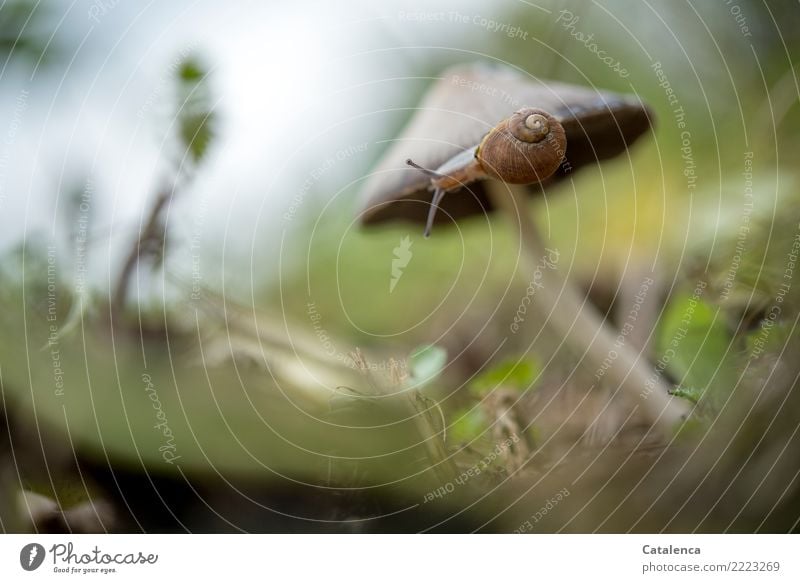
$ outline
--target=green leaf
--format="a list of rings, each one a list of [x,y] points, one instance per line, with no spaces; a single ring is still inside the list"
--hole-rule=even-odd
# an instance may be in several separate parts
[[[194,56],[188,56],[179,65],[176,75],[176,93],[177,125],[178,136],[187,155],[197,164],[204,158],[215,135],[216,116],[213,110],[208,71],[202,60]]]
[[[485,413],[479,406],[462,409],[454,413],[452,417],[454,420],[449,429],[452,441],[459,443],[471,442],[483,436],[488,430],[488,420]]]
[[[733,356],[732,337],[716,307],[698,297],[684,295],[671,301],[659,325],[658,340],[659,363],[679,381],[680,389],[677,394],[694,402],[711,398],[711,405],[721,404],[733,388],[736,378]]]
[[[210,112],[201,112],[194,114],[182,114],[180,118],[179,129],[181,141],[193,160],[198,163],[204,156],[214,136],[211,121],[214,115]]]
[[[206,75],[205,69],[198,59],[190,57],[182,62],[178,70],[178,75],[182,82],[197,83]]]
[[[470,391],[477,396],[483,396],[500,386],[523,391],[530,389],[542,370],[538,362],[530,358],[519,359],[513,358],[500,363],[483,372],[474,379],[470,385]]]
[[[687,400],[693,403],[697,404],[704,392],[704,389],[698,389],[694,387],[678,387],[672,391],[671,394]]]
[[[425,385],[435,380],[442,373],[447,361],[447,353],[445,349],[441,347],[433,345],[423,345],[414,350],[410,355],[409,364],[409,371],[412,382],[417,385]]]

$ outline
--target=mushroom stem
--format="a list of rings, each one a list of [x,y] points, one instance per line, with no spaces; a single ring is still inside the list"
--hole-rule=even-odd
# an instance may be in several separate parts
[[[598,370],[607,383],[639,406],[653,426],[657,426],[667,434],[688,415],[689,406],[668,394],[670,387],[649,367],[645,356],[623,341],[604,323],[604,319],[570,283],[559,274],[557,267],[549,266],[542,268],[542,259],[549,256],[530,214],[531,209],[527,194],[519,187],[495,181],[486,182],[493,204],[503,211],[519,237],[523,256],[522,260],[528,274],[536,274],[537,288],[531,303],[532,308],[563,338],[565,343],[581,355],[582,360]]]

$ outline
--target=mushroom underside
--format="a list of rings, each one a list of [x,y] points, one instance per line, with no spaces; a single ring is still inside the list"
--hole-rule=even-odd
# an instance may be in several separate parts
[[[620,127],[610,128],[593,127],[600,124],[608,124],[608,118],[587,118],[564,125],[567,132],[567,145],[564,162],[552,177],[540,184],[532,184],[526,189],[531,196],[543,194],[543,189],[570,177],[580,168],[620,155],[650,127],[651,117],[645,109],[638,118],[628,119],[623,132]],[[362,210],[361,221],[363,225],[369,226],[391,221],[410,222],[424,224],[427,218],[432,198],[428,180],[419,180],[400,192],[387,192],[384,196],[371,200],[369,205]],[[474,215],[481,216],[495,210],[483,181],[478,181],[446,195],[441,202],[435,224],[447,224]]]

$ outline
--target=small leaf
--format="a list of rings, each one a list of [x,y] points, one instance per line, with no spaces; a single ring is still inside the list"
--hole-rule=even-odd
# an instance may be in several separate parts
[[[197,59],[189,58],[181,62],[178,73],[179,77],[182,81],[192,83],[197,83],[204,77],[205,73],[204,68]]]
[[[735,385],[735,370],[732,360],[734,352],[731,346],[732,338],[721,317],[717,316],[718,309],[700,298],[687,295],[671,301],[659,326],[658,334],[659,362],[666,364],[666,369],[679,380],[681,396],[697,401],[711,395],[716,404],[725,399]]]
[[[454,420],[449,429],[452,441],[456,443],[462,443],[471,442],[485,434],[488,430],[488,420],[485,413],[481,407],[473,407],[472,408],[464,409],[457,411],[452,417]]]
[[[500,363],[483,372],[474,379],[470,385],[470,391],[477,396],[482,396],[490,392],[499,386],[515,389],[519,391],[524,391],[531,388],[541,371],[539,364],[534,360],[529,358],[521,359],[513,358]]]
[[[200,58],[193,56],[188,56],[181,62],[176,73],[176,91],[177,125],[178,137],[185,151],[195,164],[199,163],[205,156],[216,134],[216,116],[213,109],[208,70]]]
[[[191,114],[181,115],[179,129],[182,142],[194,161],[197,162],[203,158],[214,136],[212,126],[213,114],[210,112],[202,112],[195,114]]]
[[[698,389],[694,387],[677,387],[670,393],[673,395],[687,400],[695,404],[699,401],[703,394],[704,389]]]
[[[441,347],[433,345],[423,345],[414,350],[410,356],[409,369],[412,382],[418,385],[423,385],[431,382],[439,376],[445,367],[447,360],[447,353],[445,349]]]

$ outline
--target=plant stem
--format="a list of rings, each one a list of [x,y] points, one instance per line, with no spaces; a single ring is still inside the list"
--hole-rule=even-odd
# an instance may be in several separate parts
[[[494,205],[503,211],[519,237],[525,273],[538,282],[531,306],[559,335],[563,341],[580,355],[583,362],[596,369],[606,384],[620,392],[641,408],[651,424],[670,434],[689,412],[689,406],[668,394],[670,387],[647,364],[646,356],[637,351],[625,339],[605,325],[603,317],[587,301],[585,297],[558,272],[557,266],[542,267],[542,259],[550,255],[542,242],[539,233],[530,215],[531,211],[527,193],[521,188],[494,181],[487,181],[487,186]]]
[[[443,484],[454,479],[458,476],[458,470],[453,459],[449,454],[445,445],[443,435],[445,428],[444,424],[441,431],[437,430],[431,411],[431,400],[424,396],[415,388],[413,395],[409,395],[409,401],[412,405],[409,409],[425,447],[433,469],[437,477]]]
[[[156,253],[166,253],[165,245],[166,229],[163,218],[164,213],[174,193],[174,189],[165,188],[158,193],[152,205],[146,221],[137,238],[129,250],[117,281],[116,287],[113,293],[111,308],[113,316],[120,318],[125,306],[127,299],[128,290],[132,276],[139,266],[143,256],[152,256]]]

